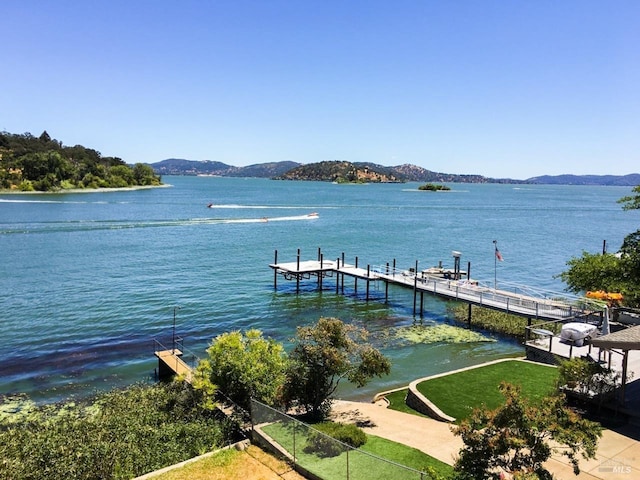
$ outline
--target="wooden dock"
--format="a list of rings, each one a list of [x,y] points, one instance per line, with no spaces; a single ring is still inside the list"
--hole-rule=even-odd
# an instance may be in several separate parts
[[[155,355],[158,359],[159,370],[158,371],[158,375],[160,379],[170,378],[176,375],[183,376],[187,382],[191,383],[192,375],[192,369],[182,358],[183,352],[178,349],[170,349],[166,350],[156,350]]]
[[[336,277],[336,292],[344,290],[344,277],[354,278],[356,291],[358,279],[366,282],[366,299],[369,300],[369,290],[370,282],[385,282],[385,301],[388,301],[388,286],[391,284],[410,289],[414,291],[414,314],[418,313],[418,295],[420,299],[419,315],[423,313],[423,297],[425,293],[451,300],[455,300],[520,316],[541,321],[567,320],[589,316],[599,318],[603,317],[605,308],[602,303],[586,298],[557,298],[552,294],[540,297],[483,286],[480,282],[469,280],[461,275],[470,272],[470,263],[467,272],[460,272],[451,278],[446,278],[419,271],[417,260],[414,267],[404,270],[396,268],[395,262],[381,266],[363,268],[358,266],[358,257],[355,264],[346,264],[344,254],[336,260],[325,260],[319,248],[317,260],[301,260],[299,251],[295,262],[278,263],[277,250],[274,263],[268,265],[274,270],[274,288],[277,288],[278,274],[286,280],[296,280],[296,292],[300,292],[300,281],[315,279],[322,290],[325,278]]]
[[[319,248],[316,260],[301,260],[299,250],[295,262],[278,263],[277,250],[274,263],[268,265],[274,270],[274,288],[277,288],[277,277],[296,281],[296,292],[300,292],[300,281],[316,280],[320,289],[327,278],[334,278],[336,293],[344,290],[345,277],[353,278],[356,292],[359,280],[366,283],[366,300],[369,300],[369,283],[374,282],[384,282],[384,300],[388,301],[388,287],[392,285],[413,290],[413,315],[423,315],[423,295],[430,294],[445,299],[466,302],[469,306],[469,323],[471,319],[471,306],[475,305],[527,318],[525,348],[529,359],[546,363],[557,364],[559,358],[584,357],[622,374],[622,386],[616,400],[615,410],[637,415],[637,406],[629,409],[629,405],[637,405],[640,400],[640,380],[632,382],[632,378],[640,372],[640,350],[639,346],[614,348],[600,347],[587,342],[579,345],[563,341],[560,336],[546,329],[572,321],[604,324],[608,319],[607,304],[583,297],[540,292],[535,295],[526,292],[532,290],[522,286],[522,293],[492,288],[470,279],[471,264],[466,271],[459,271],[459,258],[452,276],[450,270],[439,267],[419,271],[417,260],[413,267],[405,270],[396,268],[395,260],[382,266],[361,268],[357,257],[354,265],[345,262],[344,254],[336,260],[325,260]],[[435,272],[444,272],[448,275],[431,275]],[[598,343],[597,336],[593,343]],[[640,346],[640,338],[636,343]]]

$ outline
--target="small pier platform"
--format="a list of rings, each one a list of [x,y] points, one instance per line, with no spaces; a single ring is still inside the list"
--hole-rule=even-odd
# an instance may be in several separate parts
[[[336,280],[336,291],[341,285],[344,290],[344,279],[345,275],[355,279],[357,288],[357,279],[366,280],[367,290],[367,300],[369,295],[369,286],[370,282],[379,280],[377,273],[371,270],[370,265],[366,269],[358,267],[358,258],[356,257],[355,264],[346,264],[343,253],[342,257],[335,260],[326,260],[320,249],[318,249],[317,260],[301,260],[300,249],[298,249],[296,262],[292,262],[278,263],[278,253],[276,250],[274,263],[268,266],[274,270],[274,287],[277,288],[277,283],[278,275],[280,275],[286,280],[296,280],[296,292],[300,291],[300,282],[304,280],[315,278],[318,284],[320,289],[322,289],[324,279],[328,277],[337,277],[343,281]]]
[[[154,354],[158,360],[158,378],[162,380],[171,378],[177,375],[184,377],[187,382],[191,383],[192,378],[193,368],[183,359],[183,350],[176,348],[168,348],[161,344],[158,340],[154,339]]]
[[[159,361],[158,363],[159,367],[158,374],[160,379],[169,378],[176,375],[180,375],[185,377],[186,381],[191,382],[192,368],[181,358],[182,352],[176,349],[177,350],[170,350],[156,351],[155,354]]]
[[[276,271],[276,274],[280,274],[287,280],[299,279],[301,280],[305,279],[325,277],[332,277],[334,273],[344,274],[351,277],[374,281],[381,279],[377,273],[349,264],[345,264],[341,265],[339,261],[310,261],[270,264],[270,267]]]

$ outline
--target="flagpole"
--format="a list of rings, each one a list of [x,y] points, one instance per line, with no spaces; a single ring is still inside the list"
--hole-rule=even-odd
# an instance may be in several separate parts
[[[494,248],[494,290],[498,289],[497,288],[497,253],[496,255],[497,249],[497,240],[493,240]]]

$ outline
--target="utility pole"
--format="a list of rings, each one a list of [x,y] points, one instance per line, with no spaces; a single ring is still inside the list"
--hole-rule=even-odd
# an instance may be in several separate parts
[[[180,307],[178,306],[174,306],[173,313],[173,322],[172,343],[172,354],[175,354],[176,340],[176,311],[180,309]]]

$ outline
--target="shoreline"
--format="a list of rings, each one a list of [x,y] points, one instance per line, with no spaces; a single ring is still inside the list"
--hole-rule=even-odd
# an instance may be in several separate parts
[[[0,195],[40,195],[63,194],[90,193],[105,193],[127,191],[143,190],[157,188],[169,188],[174,186],[170,184],[163,184],[159,185],[145,185],[125,187],[113,187],[90,189],[62,189],[55,191],[21,191],[0,189]]]

